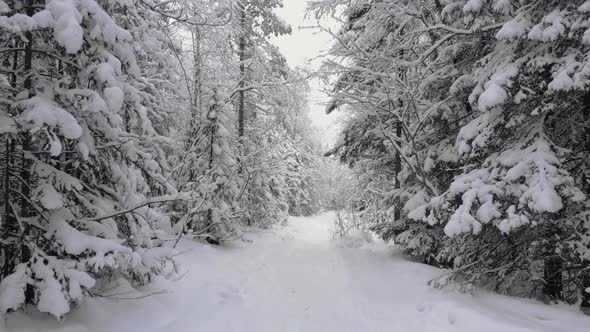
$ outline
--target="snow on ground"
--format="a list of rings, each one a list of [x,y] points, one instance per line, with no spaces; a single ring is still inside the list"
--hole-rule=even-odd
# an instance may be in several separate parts
[[[103,331],[181,332],[186,331],[250,331],[261,332],[306,331],[339,331],[436,332],[440,331],[565,332],[588,331],[590,320],[571,307],[548,306],[534,301],[510,298],[482,292],[472,296],[426,287],[426,281],[440,274],[440,270],[405,260],[399,253],[379,241],[373,242],[360,232],[355,240],[331,241],[329,230],[332,213],[310,218],[291,218],[288,226],[271,230],[250,232],[251,243],[235,243],[222,247],[218,247],[184,241],[181,250],[193,249],[178,257],[184,276],[176,281],[158,280],[140,293],[128,293],[129,287],[124,285],[110,291],[110,297],[88,299],[69,316],[59,322],[43,314],[29,312],[30,318],[19,314],[9,315],[0,326],[0,331],[45,331],[68,332]],[[142,296],[158,291],[162,293],[139,299],[116,299]]]

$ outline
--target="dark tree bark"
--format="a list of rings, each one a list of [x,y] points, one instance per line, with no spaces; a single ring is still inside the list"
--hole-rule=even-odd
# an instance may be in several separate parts
[[[590,266],[586,266],[586,270],[582,271],[582,287],[581,291],[582,297],[581,308],[586,314],[590,315],[590,293],[586,290],[590,290]]]
[[[22,141],[22,148],[23,152],[22,159],[21,179],[26,182],[21,185],[21,192],[24,197],[31,197],[30,189],[32,181],[31,178],[31,172],[32,162],[24,155],[25,151],[30,151],[32,147],[31,137],[28,132],[23,134]],[[34,93],[31,79],[33,55],[32,49],[33,43],[33,34],[27,31],[26,35],[27,41],[24,59],[24,72],[26,76],[24,83],[24,89],[28,91],[29,98],[34,97]],[[21,247],[21,262],[28,262],[31,258],[32,254],[30,249],[27,245],[28,241],[23,240],[27,237],[30,227],[25,224],[20,237]],[[32,303],[35,295],[33,285],[27,284],[25,291],[25,303]],[[21,203],[21,215],[24,217],[31,217],[31,208],[26,200],[22,198]],[[32,17],[34,13],[35,0],[30,0],[26,8],[27,16]]]
[[[401,159],[400,150],[396,151],[395,166],[395,189],[399,189],[401,188],[401,184],[399,179],[399,175],[402,169],[401,166]],[[401,139],[402,134],[402,130],[401,119],[396,125],[396,138]],[[401,206],[399,202],[397,207],[396,205],[394,216],[394,217],[396,221],[401,219]]]
[[[563,267],[563,262],[560,256],[555,255],[551,255],[545,259],[544,265],[544,276],[545,284],[543,289],[543,293],[551,299],[554,300],[563,300],[563,279],[562,275]]]
[[[218,116],[217,111],[217,90],[214,90],[214,103],[210,108],[208,114],[208,119],[210,122],[210,136],[209,157],[208,170],[213,178],[214,157],[214,148],[215,138],[217,131],[217,120]],[[208,227],[214,223],[212,219],[213,215],[213,211],[210,207],[207,211],[207,220],[208,224],[205,226]],[[216,194],[217,192],[220,190],[216,190]]]
[[[246,68],[245,64],[246,56],[245,52],[246,52],[247,35],[246,16],[246,5],[244,0],[241,0],[239,6],[240,4],[240,27],[241,29],[239,39],[239,49],[240,71],[239,98],[238,115],[238,132],[240,138],[244,137],[245,129],[245,91],[244,89],[246,85]]]
[[[584,268],[581,273],[582,283],[581,291],[582,297],[581,307],[584,312],[590,315],[590,292],[585,291],[588,289],[590,290],[590,262],[585,262]],[[584,150],[586,154],[590,154],[590,92],[588,92],[584,95],[583,102],[584,107],[582,111],[583,115],[584,122],[587,124],[583,138],[585,142]],[[585,178],[583,184],[586,195],[590,196],[590,178]]]

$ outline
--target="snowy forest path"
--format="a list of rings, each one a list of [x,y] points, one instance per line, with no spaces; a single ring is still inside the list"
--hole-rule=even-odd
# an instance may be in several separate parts
[[[533,301],[510,298],[479,291],[473,296],[427,287],[427,281],[442,274],[441,270],[407,260],[389,245],[377,240],[370,240],[360,234],[336,241],[331,238],[329,228],[335,215],[328,213],[314,217],[291,217],[287,226],[266,230],[253,230],[246,234],[253,242],[236,242],[222,246],[213,246],[183,240],[181,250],[189,250],[178,257],[183,277],[175,281],[158,280],[141,292],[146,295],[163,290],[163,294],[144,297],[131,294],[89,299],[60,323],[37,317],[11,316],[5,323],[9,331],[39,331],[139,331],[143,332],[226,331],[278,332],[297,331],[312,332],[351,331],[428,332],[450,331],[507,332],[582,332],[590,323],[590,319],[578,313],[575,308],[548,306]],[[111,294],[125,294],[128,289],[122,286]],[[123,297],[143,297],[139,299],[117,299]]]

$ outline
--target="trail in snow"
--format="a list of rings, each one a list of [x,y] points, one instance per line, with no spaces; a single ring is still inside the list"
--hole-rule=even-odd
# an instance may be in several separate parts
[[[64,320],[59,323],[46,316],[32,313],[32,318],[18,314],[9,316],[2,327],[9,331],[140,331],[144,332],[157,331],[175,332],[190,331],[248,331],[259,332],[306,331],[339,331],[436,332],[440,331],[565,332],[589,331],[590,319],[570,307],[547,306],[533,301],[510,298],[482,292],[472,296],[433,289],[425,285],[427,281],[440,274],[440,270],[408,261],[385,244],[377,242],[360,248],[343,247],[330,239],[329,229],[332,213],[310,218],[291,218],[288,227],[249,234],[254,242],[232,244],[225,247],[216,247],[189,242],[183,242],[184,249],[194,249],[178,257],[185,275],[179,281],[158,280],[144,291],[143,295],[160,289],[171,292],[134,300],[112,300],[113,297],[138,297],[135,293],[126,294],[124,286],[111,291],[111,299],[89,299]]]

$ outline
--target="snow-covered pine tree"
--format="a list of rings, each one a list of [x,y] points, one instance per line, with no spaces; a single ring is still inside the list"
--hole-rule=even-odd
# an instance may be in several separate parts
[[[285,61],[275,48],[266,41],[253,49],[255,56],[251,58],[253,74],[252,79],[258,81],[249,83],[256,85],[255,92],[247,97],[248,114],[245,136],[241,138],[244,153],[241,158],[241,169],[245,189],[242,197],[243,219],[248,225],[256,225],[267,226],[274,223],[286,221],[288,214],[288,207],[285,190],[285,182],[283,165],[284,157],[280,148],[284,147],[289,137],[282,124],[282,115],[289,107],[292,92],[280,82],[289,79],[289,70],[286,66]]]
[[[268,42],[269,35],[281,35],[290,33],[291,28],[274,13],[275,8],[282,6],[282,0],[240,0],[238,3],[237,50],[240,66],[238,86],[236,90],[237,99],[238,127],[241,148],[239,162],[239,171],[243,180],[245,190],[239,198],[244,200],[242,207],[242,219],[249,225],[254,224],[265,225],[286,220],[288,210],[281,189],[281,179],[269,166],[279,158],[272,149],[278,143],[272,132],[277,119],[273,115],[272,111],[282,107],[275,96],[277,92],[285,89],[279,82],[288,78],[286,62],[277,49]],[[271,93],[271,85],[275,90]]]
[[[201,120],[198,125],[197,137],[192,137],[188,140],[195,143],[188,152],[189,163],[184,167],[193,180],[186,183],[187,189],[191,188],[203,199],[199,202],[190,202],[188,214],[180,220],[180,224],[189,226],[193,233],[197,236],[211,237],[217,240],[226,240],[239,234],[238,226],[235,224],[236,214],[239,210],[238,199],[241,187],[237,171],[236,153],[237,147],[237,134],[231,132],[229,113],[231,104],[224,103],[217,88],[213,88],[213,94],[208,104],[206,119]],[[209,95],[205,92],[203,96]]]
[[[135,8],[129,3],[86,0],[52,0],[45,2],[32,1],[0,1],[1,44],[6,45],[1,54],[2,73],[0,127],[3,155],[2,176],[2,280],[0,284],[1,312],[16,310],[26,303],[35,304],[40,311],[61,317],[94,286],[97,278],[124,277],[143,284],[162,269],[171,252],[158,247],[164,230],[170,227],[169,220],[148,204],[180,198],[162,175],[159,156],[152,144],[155,133],[148,117],[160,115],[153,104],[143,103],[148,87],[133,49],[147,46],[134,40],[143,33],[155,33],[153,22],[147,23],[140,7]],[[155,191],[164,195],[155,197]]]
[[[216,6],[207,7],[207,3],[194,8],[194,17],[186,16],[187,30],[192,34],[192,45],[193,73],[188,77],[191,103],[188,125],[185,129],[185,142],[180,152],[175,173],[178,178],[178,187],[198,193],[204,200],[187,205],[186,209],[175,207],[176,212],[182,211],[177,230],[193,231],[197,237],[212,236],[223,240],[239,236],[239,220],[252,224],[265,225],[284,220],[287,216],[285,166],[281,149],[291,145],[283,138],[286,134],[291,140],[300,139],[299,135],[291,136],[286,114],[300,116],[302,108],[300,95],[305,88],[301,82],[298,87],[287,87],[282,81],[302,81],[288,70],[283,56],[268,42],[268,35],[287,33],[290,29],[275,16],[272,10],[281,4],[277,1],[247,1],[233,7],[235,14],[224,24],[213,23],[227,11]],[[209,105],[207,100],[215,100]]]
[[[543,261],[543,293],[550,298],[573,300],[585,292],[581,283],[588,268],[588,248],[581,243],[588,233],[587,219],[578,217],[587,213],[588,199],[580,189],[583,185],[579,170],[587,168],[587,161],[577,161],[586,153],[580,145],[588,126],[578,100],[583,100],[589,81],[584,68],[588,65],[586,33],[590,2],[532,1],[513,3],[498,1],[476,1],[470,0],[461,9],[461,17],[471,30],[476,25],[481,31],[490,26],[495,45],[478,63],[468,82],[474,85],[468,100],[475,108],[470,123],[461,128],[456,143],[464,171],[452,181],[447,191],[429,203],[431,215],[439,213],[438,220],[449,218],[444,230],[447,235],[454,236],[467,232],[478,234],[484,226],[497,228],[508,241],[525,239],[522,247],[513,246],[509,250],[515,254],[524,248],[535,262]],[[512,267],[527,269],[531,275],[536,267],[525,265],[526,256],[520,266],[513,259],[503,266],[496,262],[482,269],[493,268],[506,274],[513,271]],[[564,280],[563,272],[567,270],[569,275],[572,279]],[[565,294],[570,285],[574,285],[573,293]],[[466,259],[457,268],[470,264]]]
[[[238,19],[235,26],[237,30],[237,44],[240,67],[240,76],[238,96],[238,128],[240,137],[246,137],[247,117],[249,112],[253,108],[248,106],[247,93],[250,85],[255,81],[250,77],[253,69],[252,65],[256,59],[258,47],[268,43],[267,38],[271,35],[282,35],[291,33],[291,27],[278,17],[274,12],[275,8],[282,7],[282,0],[237,0],[236,15]]]
[[[322,174],[318,168],[321,162],[319,153],[320,149],[317,138],[312,130],[310,120],[306,117],[309,111],[307,103],[308,86],[306,82],[301,79],[302,72],[279,69],[289,73],[287,79],[291,81],[288,87],[281,87],[274,103],[264,108],[272,109],[274,113],[266,113],[264,117],[271,116],[268,127],[267,134],[274,143],[269,148],[272,153],[272,166],[278,171],[277,175],[283,202],[287,203],[289,215],[311,215],[320,211],[321,207],[321,200],[319,196],[319,190]]]
[[[296,142],[286,141],[284,147],[279,150],[283,157],[285,186],[285,192],[286,200],[289,206],[289,215],[298,216],[300,215],[307,216],[313,215],[321,210],[321,200],[319,190],[320,183],[319,180],[323,174],[319,173],[319,169],[320,157],[316,151],[312,150],[312,146],[307,145],[303,138]]]
[[[237,172],[237,132],[234,125],[232,94],[236,86],[236,74],[238,66],[230,41],[234,32],[229,21],[225,21],[224,15],[233,7],[226,4],[219,7],[207,2],[186,5],[192,9],[192,16],[188,16],[183,28],[191,34],[191,46],[190,51],[192,63],[183,65],[193,70],[190,75],[185,71],[189,105],[184,122],[181,126],[183,144],[177,149],[176,166],[174,173],[178,187],[195,193],[202,199],[186,202],[184,206],[174,206],[173,213],[177,215],[177,231],[191,231],[193,236],[219,240],[226,240],[238,235],[237,218],[239,207],[237,200],[242,184]],[[183,64],[182,57],[179,53],[178,59]]]
[[[427,258],[430,262],[455,268],[454,280],[488,285],[500,291],[523,294],[523,287],[532,285],[550,298],[573,301],[584,293],[588,267],[588,201],[581,189],[587,187],[587,147],[584,140],[588,132],[587,111],[578,101],[585,99],[587,83],[585,58],[588,2],[475,0],[457,1],[416,1],[373,0],[344,6],[346,22],[336,38],[335,54],[353,61],[330,65],[345,70],[336,83],[331,108],[346,106],[355,114],[346,130],[343,142],[335,151],[348,161],[372,163],[375,171],[382,172],[396,163],[396,152],[401,157],[402,169],[390,178],[376,181],[376,188],[381,188],[377,201],[387,203],[375,209],[386,215],[375,228],[385,237],[394,237],[407,253]],[[314,4],[316,11],[324,13],[340,1],[321,1]],[[399,136],[395,123],[403,124]],[[399,219],[394,212],[403,206]],[[381,151],[368,150],[382,145]]]
[[[274,46],[262,43],[257,49],[258,55],[254,63],[257,83],[252,85],[255,91],[249,99],[249,104],[255,110],[248,119],[247,144],[250,152],[243,160],[246,188],[244,195],[244,207],[247,214],[245,219],[251,224],[265,225],[286,220],[290,207],[292,212],[298,209],[318,210],[319,206],[313,206],[311,198],[317,187],[311,177],[313,173],[313,160],[318,157],[311,150],[315,140],[310,134],[310,125],[307,119],[307,107],[304,101],[308,88],[302,74],[287,67],[285,60]]]
[[[437,191],[437,186],[429,176],[431,163],[426,162],[437,138],[422,135],[438,112],[446,106],[444,98],[440,99],[441,86],[432,86],[435,77],[445,77],[435,56],[421,58],[421,53],[428,49],[433,37],[425,32],[419,38],[414,30],[433,23],[431,18],[416,19],[412,17],[423,3],[387,1],[366,1],[343,7],[345,22],[340,31],[334,35],[335,45],[331,53],[346,60],[325,64],[326,69],[340,73],[331,93],[332,100],[326,111],[331,112],[338,108],[345,108],[352,114],[338,144],[330,154],[338,154],[341,160],[363,169],[359,173],[364,193],[357,195],[361,200],[356,205],[373,225],[374,229],[386,238],[399,237],[397,242],[409,244],[403,246],[406,251],[427,258],[434,252],[435,237],[439,235],[434,229],[419,225],[414,228],[409,226],[402,211],[405,204],[414,196]],[[339,1],[329,2],[324,1],[311,4],[321,14]],[[442,78],[438,83],[442,86],[450,83]],[[426,73],[435,71],[429,81]],[[421,63],[427,63],[429,68],[422,68]]]

